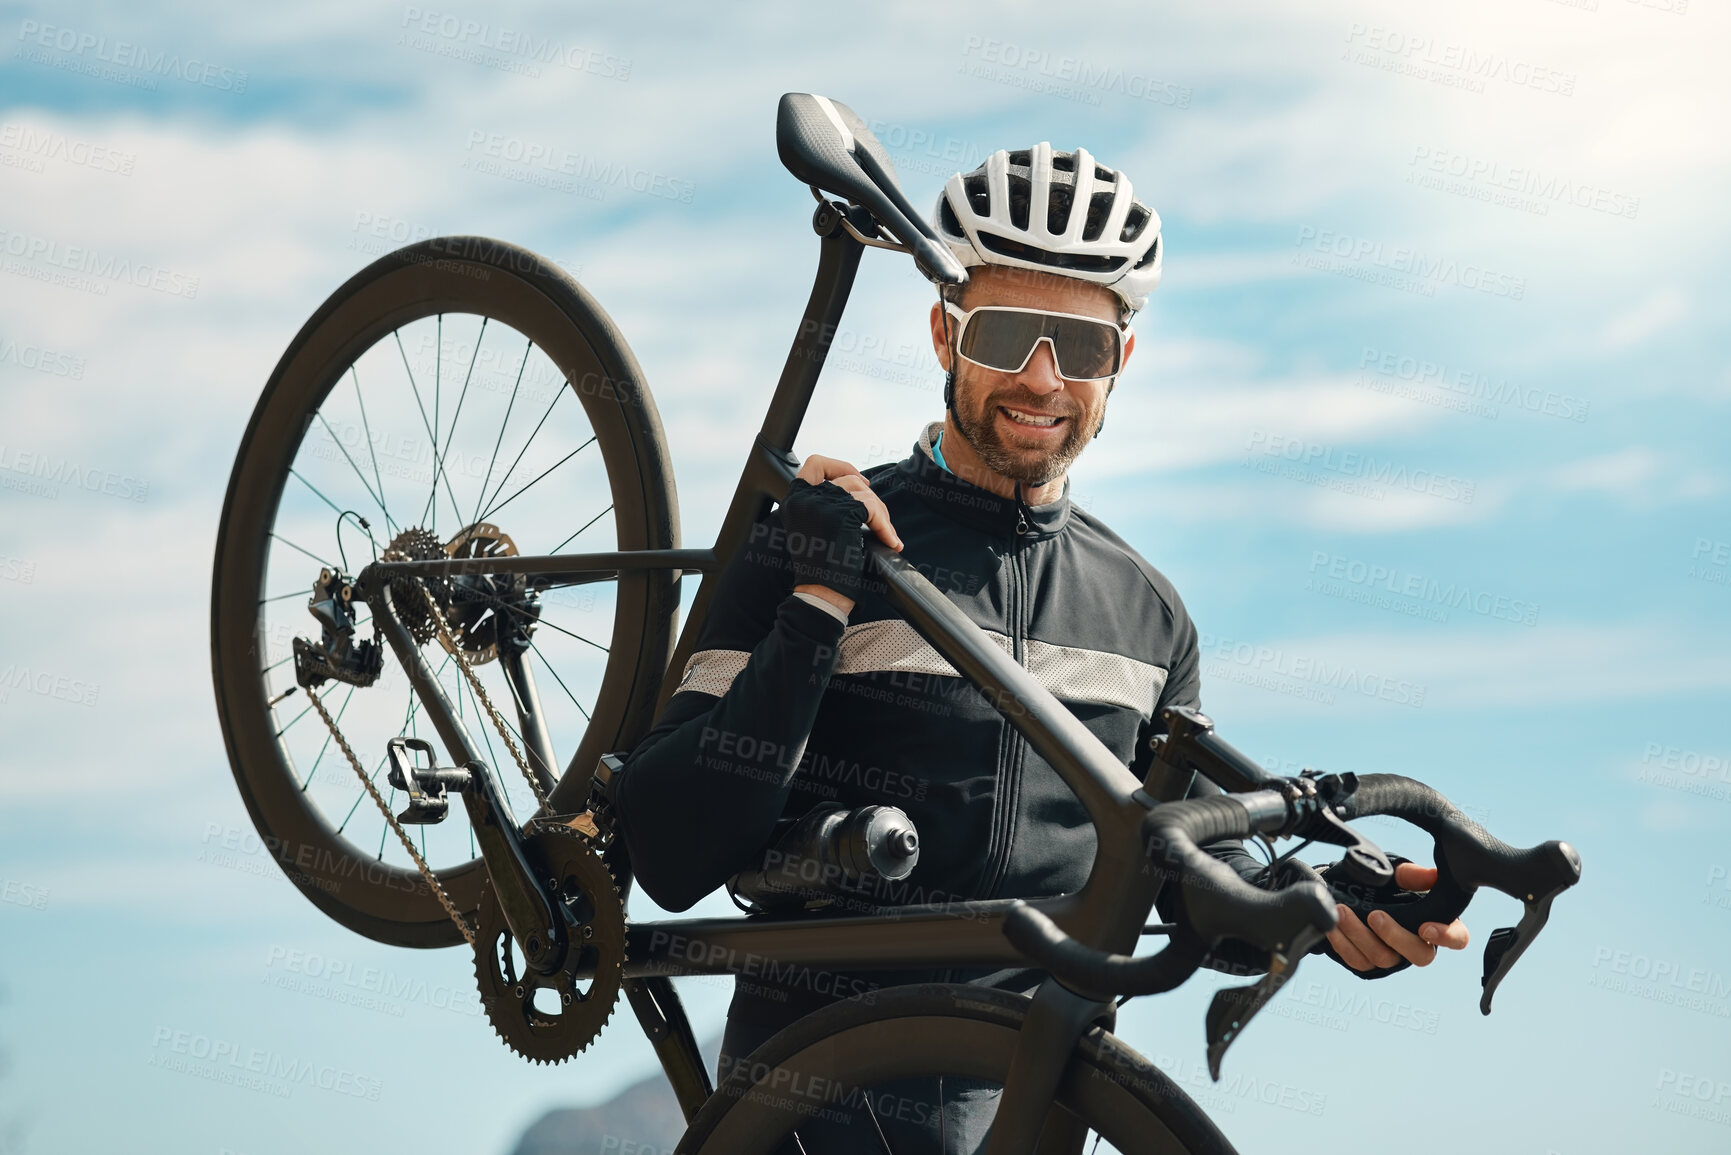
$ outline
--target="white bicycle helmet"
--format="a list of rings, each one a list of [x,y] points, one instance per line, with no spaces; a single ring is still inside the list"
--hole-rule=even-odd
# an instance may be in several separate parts
[[[1085,149],[1058,153],[1043,141],[1030,150],[997,151],[973,171],[951,176],[938,200],[935,216],[936,229],[965,267],[992,264],[1039,270],[1101,284],[1113,290],[1131,312],[1141,309],[1161,278],[1160,219],[1153,209],[1133,199],[1131,182],[1124,174],[1098,164]],[[1086,211],[1072,211],[1080,203]]]

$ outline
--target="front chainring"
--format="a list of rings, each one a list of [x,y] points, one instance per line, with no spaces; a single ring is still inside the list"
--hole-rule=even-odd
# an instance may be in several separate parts
[[[614,880],[599,854],[574,827],[545,820],[532,825],[524,836],[524,848],[537,870],[555,883],[556,897],[572,915],[566,960],[560,971],[544,976],[528,971],[507,924],[490,880],[483,885],[475,944],[477,978],[482,1005],[497,1034],[514,1052],[538,1063],[558,1064],[582,1052],[602,1031],[620,994],[626,950],[624,905]]]

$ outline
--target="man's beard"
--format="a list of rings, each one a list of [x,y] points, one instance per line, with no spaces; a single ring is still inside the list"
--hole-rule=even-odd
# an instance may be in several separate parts
[[[1056,414],[1069,419],[1066,434],[1060,444],[1048,450],[1012,447],[1000,437],[996,425],[996,413],[999,405],[1015,405],[1034,412],[1047,412],[1037,399],[1024,391],[1004,390],[982,397],[979,405],[967,406],[959,387],[953,413],[959,431],[987,466],[995,472],[1025,485],[1037,485],[1053,480],[1065,472],[1091,440],[1103,417],[1105,398],[1091,413],[1075,407]]]

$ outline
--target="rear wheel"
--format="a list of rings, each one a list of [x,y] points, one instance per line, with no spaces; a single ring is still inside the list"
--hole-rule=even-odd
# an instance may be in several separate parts
[[[885,989],[868,1001],[853,999],[831,1005],[792,1024],[730,1070],[692,1122],[677,1151],[691,1155],[749,1155],[803,1151],[811,1155],[861,1152],[901,1155],[914,1150],[970,1149],[1007,1074],[1030,999],[996,989],[961,985],[935,984]],[[1202,1110],[1157,1067],[1102,1028],[1094,1027],[1078,1043],[1054,1100],[1057,1108],[1041,1137],[1040,1155],[1114,1151],[1142,1155],[1235,1155],[1234,1148]],[[935,1080],[967,1080],[967,1095],[985,1106],[965,1122],[946,1116],[938,1104],[950,1102]],[[936,1146],[936,1128],[948,1137],[949,1146]]]
[[[233,773],[264,845],[311,901],[349,929],[394,945],[434,947],[463,941],[375,807],[295,680],[293,638],[321,636],[306,606],[321,568],[353,575],[374,558],[677,548],[677,502],[659,417],[632,353],[601,307],[565,273],[523,249],[479,237],[425,241],[378,260],[341,287],[297,334],[263,392],[237,454],[219,529],[212,589],[212,657],[217,702]],[[537,620],[521,664],[532,672],[560,770],[630,744],[647,729],[672,645],[678,581],[666,571],[645,571],[530,594],[506,581],[480,591],[496,618],[508,610]],[[387,645],[382,676],[364,688],[328,680],[315,691],[395,810],[404,802],[385,783],[385,743],[394,736],[435,737]],[[485,875],[465,820],[408,828],[460,911],[475,910]],[[507,723],[520,728],[513,691],[490,647],[490,614],[469,590],[447,588],[450,630]],[[431,641],[427,654],[472,735],[488,749],[520,820],[535,812],[536,800],[450,654]],[[423,608],[416,636],[426,644],[436,633]],[[372,632],[362,606],[359,638]]]

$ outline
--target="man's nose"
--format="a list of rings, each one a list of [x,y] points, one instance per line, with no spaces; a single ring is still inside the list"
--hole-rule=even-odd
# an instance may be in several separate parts
[[[1058,372],[1053,344],[1049,337],[1040,337],[1027,364],[1016,376],[1016,382],[1039,396],[1064,389],[1065,382]]]

